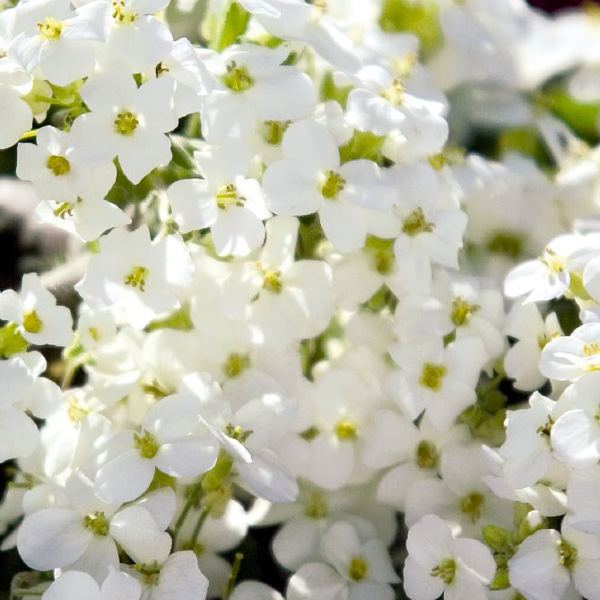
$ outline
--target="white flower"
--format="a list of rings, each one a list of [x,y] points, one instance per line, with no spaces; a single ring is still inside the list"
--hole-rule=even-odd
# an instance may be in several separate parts
[[[0,295],[0,318],[10,321],[18,325],[18,330],[29,343],[40,345],[48,344],[60,346],[65,346],[69,344],[72,338],[72,317],[67,307],[57,306],[55,298],[41,283],[39,276],[33,272],[23,275],[20,294],[12,290],[4,290]]]
[[[590,322],[582,325],[574,330],[570,336],[562,336],[554,338],[544,346],[539,365],[541,373],[551,379],[562,381],[573,381],[589,372],[600,369],[600,323]]]
[[[243,256],[262,245],[265,235],[263,220],[271,216],[265,206],[260,185],[255,179],[245,177],[250,161],[250,155],[241,146],[239,141],[231,141],[217,147],[209,147],[200,152],[195,152],[195,158],[205,179],[186,179],[177,181],[170,186],[167,193],[175,221],[183,233],[211,227],[212,241],[219,256]]]
[[[537,259],[520,264],[510,271],[505,282],[505,294],[513,298],[525,296],[523,302],[534,302],[553,299],[560,296],[571,286],[571,272],[579,270],[585,265],[587,256],[595,251],[585,237],[577,235],[564,235],[552,240],[544,250],[544,254]]]
[[[486,586],[491,580],[496,570],[496,565],[488,549],[480,542],[467,538],[454,538],[450,529],[444,521],[435,515],[427,515],[410,527],[407,540],[407,549],[409,554],[404,567],[404,589],[411,600],[434,600],[443,594],[446,600],[483,600],[487,599]]]
[[[117,317],[122,318],[136,328],[142,329],[154,318],[180,307],[179,297],[191,282],[193,266],[183,242],[176,236],[168,236],[152,243],[147,226],[143,226],[132,232],[117,228],[100,239],[100,252],[90,260],[88,272],[75,288],[90,306],[110,308]]]
[[[440,457],[443,448],[460,441],[466,437],[466,431],[459,426],[453,427],[445,433],[435,429],[426,415],[420,420],[418,427],[411,421],[397,412],[381,408],[374,413],[371,425],[363,432],[364,444],[361,459],[367,466],[374,468],[382,468],[391,467],[380,480],[377,490],[377,498],[382,502],[390,503],[404,513],[406,498],[413,486],[422,479],[437,478],[439,473]]]
[[[154,507],[150,502],[129,506],[117,511],[118,504],[109,504],[102,501],[95,495],[93,483],[77,470],[67,481],[64,491],[64,503],[31,511],[25,518],[19,529],[17,538],[19,553],[27,564],[36,570],[47,570],[66,567],[88,573],[99,582],[103,581],[110,572],[110,567],[119,568],[119,558],[117,544],[136,562],[150,562],[157,559],[165,560],[171,549],[171,537],[164,531],[175,509],[175,501],[173,491],[167,488],[154,493]],[[170,515],[167,519],[159,519],[162,511]]]
[[[33,182],[39,197],[44,200],[73,203],[80,197],[88,199],[103,199],[114,184],[116,176],[116,170],[113,164],[109,163],[93,170],[83,164],[70,160],[73,152],[72,135],[51,126],[46,126],[37,130],[36,140],[37,144],[19,144],[17,148],[17,174],[21,179]]]
[[[198,567],[198,561],[196,555],[190,551],[174,552],[162,563],[142,566],[140,570],[129,569],[132,575],[138,578],[142,586],[142,600],[148,600],[205,600],[208,588],[208,580]]]
[[[245,263],[236,265],[223,286],[225,312],[230,316],[239,319],[246,319],[261,330],[265,338],[278,345],[283,345],[294,339],[312,337],[324,330],[333,314],[333,293],[331,287],[331,270],[323,261],[309,260],[294,261],[294,253],[299,222],[291,217],[275,217],[266,222],[267,241],[255,263]]]
[[[376,406],[372,391],[368,388],[365,381],[356,373],[348,369],[336,369],[330,371],[317,381],[314,393],[314,417],[307,429],[311,434],[306,442],[308,457],[306,471],[303,475],[319,486],[329,490],[338,489],[349,483],[359,470],[360,462],[359,458],[362,439],[362,429],[369,416],[370,411]]]
[[[102,22],[103,2],[91,2],[71,11],[71,4],[64,0],[35,0],[18,6],[16,15],[15,28],[20,32],[13,41],[8,51],[21,61],[29,73],[36,75],[38,70],[43,78],[58,86],[64,86],[93,72],[95,65],[95,55],[93,42],[103,42],[106,38]]]
[[[464,446],[454,445],[444,448],[441,456],[440,474],[442,479],[424,478],[414,483],[406,497],[405,520],[409,526],[425,514],[435,514],[445,519],[455,532],[470,537],[479,537],[482,526],[492,523],[510,527],[512,520],[512,505],[492,492],[486,484],[487,478],[500,474],[501,460],[493,450],[479,443],[472,443]]]
[[[404,291],[413,294],[429,294],[432,275],[432,265],[436,264],[454,269],[458,269],[458,254],[467,222],[467,216],[460,208],[460,191],[449,169],[436,170],[425,160],[409,166],[397,166],[389,170],[389,178],[396,191],[391,214],[383,212],[371,212],[370,232],[379,237],[387,239],[394,238],[394,251],[398,268],[404,280]]]
[[[177,127],[177,119],[173,105],[175,83],[173,79],[163,77],[146,82],[138,88],[132,76],[118,69],[114,69],[94,76],[87,80],[80,92],[82,98],[91,111],[77,118],[72,127],[73,158],[91,166],[98,166],[111,161],[117,156],[124,174],[136,185],[154,168],[168,164],[172,158],[169,138],[164,134]]]
[[[504,477],[516,487],[521,488],[535,484],[546,476],[552,464],[552,448],[550,444],[550,437],[555,421],[555,402],[536,392],[529,398],[529,408],[508,411],[506,422],[506,440],[499,450],[500,455],[505,458],[504,471]]]
[[[103,26],[107,36],[106,43],[99,49],[98,56],[99,61],[104,68],[117,66],[125,69],[131,74],[144,72],[152,68],[168,56],[173,44],[172,35],[167,25],[155,15],[164,9],[168,4],[168,0],[118,0],[114,2],[107,0],[101,0],[102,11],[97,20]]]
[[[3,390],[0,402],[0,463],[13,458],[28,456],[34,451],[39,441],[39,435],[37,427],[32,419],[20,409],[20,404],[25,400],[32,389],[34,382],[32,374],[21,358],[14,358],[0,361],[0,378],[3,383]]]
[[[231,46],[219,55],[214,54],[206,64],[216,80],[214,89],[205,101],[201,114],[203,131],[206,140],[211,143],[223,142],[228,136],[242,141],[250,134],[258,121],[285,121],[308,116],[316,104],[315,90],[311,80],[297,67],[282,65],[290,51],[284,44],[273,49],[257,45],[243,44]]]
[[[564,391],[557,404],[559,414],[551,428],[551,440],[554,456],[574,469],[589,467],[600,461],[600,423],[597,418],[600,411],[600,399],[598,395],[598,385],[600,381],[600,372],[591,372],[578,380]]]
[[[300,600],[317,597],[333,600],[340,597],[357,600],[367,597],[376,600],[388,600],[394,596],[389,583],[398,583],[399,579],[394,571],[385,545],[377,538],[362,540],[352,525],[342,520],[333,524],[324,534],[320,546],[320,554],[327,564],[316,562],[309,563],[300,568],[289,581],[287,591],[287,600]]]
[[[430,338],[411,343],[393,345],[390,349],[390,354],[401,369],[390,377],[388,389],[393,389],[393,394],[409,417],[416,418],[424,408],[433,426],[443,430],[448,429],[463,410],[476,401],[475,386],[482,367],[488,359],[481,339],[471,337],[455,341],[444,347],[442,340],[438,338]]]
[[[438,102],[419,98],[406,92],[401,78],[395,77],[386,69],[374,66],[360,70],[356,77],[361,84],[350,92],[347,103],[348,120],[356,129],[384,136],[392,133],[396,141],[397,148],[393,149],[393,143],[387,143],[392,154],[391,158],[396,161],[413,160],[438,153],[444,145],[448,135],[448,124],[441,114],[445,106]]]
[[[378,167],[373,161],[363,160],[350,161],[340,166],[338,146],[333,136],[325,126],[312,120],[306,120],[292,124],[284,134],[282,144],[283,159],[270,165],[263,177],[263,183],[267,205],[275,214],[300,216],[317,212],[325,234],[337,249],[343,252],[358,250],[364,243],[368,228],[366,208],[386,209],[391,205],[391,192],[384,183]]]
[[[541,374],[538,365],[542,351],[548,342],[562,334],[556,313],[552,312],[543,319],[537,306],[533,303],[520,304],[515,302],[507,317],[507,321],[504,330],[505,334],[518,340],[515,344],[510,347],[504,356],[504,366],[508,376],[515,379],[514,387],[521,390],[534,390],[540,388],[546,380],[545,376]]]
[[[140,432],[124,431],[117,432],[111,446],[111,452],[97,474],[95,483],[98,496],[108,502],[117,503],[135,499],[144,493],[152,481],[156,468],[174,477],[185,478],[197,476],[211,469],[216,463],[219,448],[211,433],[205,429],[199,417],[201,406],[199,399],[189,394],[179,394],[165,398],[151,408],[143,419]]]
[[[338,23],[328,15],[327,8],[323,5],[306,5],[306,3],[286,0],[243,0],[239,3],[247,10],[252,13],[265,29],[277,37],[293,41],[300,41],[306,43],[326,60],[341,70],[352,72],[358,68],[359,64],[350,39],[341,31]]]
[[[562,523],[562,534],[553,529],[543,529],[526,538],[520,545],[516,553],[508,562],[510,580],[512,587],[521,593],[528,600],[561,600],[571,580],[579,593],[588,598],[600,598],[600,586],[595,575],[600,565],[600,542],[597,537],[573,529],[567,518]]]
[[[88,600],[132,600],[139,600],[141,593],[141,586],[133,577],[113,569],[106,578],[101,586],[88,574],[76,571],[67,571],[51,584],[42,596],[42,600],[77,600],[81,598]]]

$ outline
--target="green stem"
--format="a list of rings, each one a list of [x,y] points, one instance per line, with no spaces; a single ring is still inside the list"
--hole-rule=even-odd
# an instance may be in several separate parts
[[[191,493],[189,498],[184,506],[182,511],[180,515],[175,524],[172,536],[172,543],[173,547],[174,547],[182,526],[186,519],[192,507],[196,502],[200,494],[202,489],[200,485],[197,485]]]
[[[234,562],[229,577],[227,586],[226,591],[223,597],[223,600],[229,600],[234,588],[237,578],[239,574],[241,563],[243,559],[244,555],[238,551],[235,555]]]
[[[191,537],[190,546],[192,549],[196,546],[197,540],[203,525],[206,520],[208,516],[210,511],[208,507],[203,507]]]

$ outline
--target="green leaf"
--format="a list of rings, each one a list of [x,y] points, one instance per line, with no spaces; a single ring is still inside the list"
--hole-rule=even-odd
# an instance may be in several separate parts
[[[550,158],[537,130],[532,127],[518,128],[508,129],[500,134],[497,144],[497,149],[499,157],[512,152],[517,152],[532,157],[539,166],[550,166]]]
[[[221,52],[229,46],[237,42],[246,30],[250,15],[241,5],[236,2],[232,2],[227,10],[215,37],[211,44],[211,48],[219,52]]]
[[[439,8],[438,3],[432,0],[384,0],[379,22],[380,27],[387,33],[412,32],[420,39],[422,51],[427,55],[431,54],[442,43],[442,34],[439,21]]]
[[[549,110],[566,123],[577,135],[595,143],[598,137],[597,122],[600,111],[600,104],[596,103],[580,103],[571,98],[566,92],[561,89],[551,89],[541,94],[536,98],[536,102],[541,108]]]
[[[385,140],[385,136],[379,136],[372,133],[355,130],[353,136],[348,143],[340,147],[340,158],[342,163],[359,159],[365,159],[380,163],[382,162],[381,148]]]
[[[321,81],[320,92],[320,98],[323,102],[331,100],[337,101],[345,109],[348,96],[353,87],[352,85],[344,86],[337,86],[334,81],[332,72],[328,71],[323,77]]]

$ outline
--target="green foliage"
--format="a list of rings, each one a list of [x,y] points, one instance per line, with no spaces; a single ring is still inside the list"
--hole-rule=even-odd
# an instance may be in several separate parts
[[[384,0],[379,22],[381,28],[387,33],[410,32],[414,33],[420,40],[423,53],[428,55],[438,48],[442,41],[442,34],[439,21],[439,7],[437,2],[433,0]]]
[[[331,100],[337,101],[345,109],[348,96],[353,87],[352,85],[344,86],[337,86],[334,81],[332,71],[326,72],[321,81],[320,90],[320,99],[325,102]]]
[[[236,2],[232,2],[227,10],[218,26],[214,37],[211,41],[211,48],[219,52],[221,52],[229,46],[237,42],[246,30],[250,15],[241,5]]]
[[[352,160],[363,159],[370,160],[379,164],[383,162],[381,151],[382,146],[385,140],[385,136],[379,136],[372,133],[355,130],[353,135],[349,142],[339,148],[341,162],[344,163]]]

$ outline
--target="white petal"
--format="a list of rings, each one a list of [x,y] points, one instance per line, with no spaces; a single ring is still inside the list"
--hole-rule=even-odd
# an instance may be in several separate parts
[[[33,420],[23,412],[13,407],[7,407],[0,411],[0,463],[12,458],[22,458],[31,455],[36,448],[39,442],[39,432]]]
[[[276,214],[286,216],[298,216],[310,214],[317,211],[324,200],[318,188],[319,182],[318,178],[319,172],[313,164],[294,160],[283,159],[270,165],[263,177],[263,184],[266,206]]]
[[[211,229],[214,246],[218,256],[245,256],[263,244],[265,237],[265,229],[262,221],[249,210],[243,207],[233,206],[218,212],[217,218]]]
[[[27,516],[18,531],[18,547],[20,555],[27,564],[34,569],[42,571],[65,567],[77,560],[84,552],[92,540],[94,534],[83,526],[83,518],[74,511],[61,508],[48,508]]]
[[[136,579],[125,573],[119,572],[113,569],[102,585],[101,590],[101,600],[138,600],[141,594],[141,587],[139,583]]]
[[[107,502],[117,504],[136,499],[146,491],[154,476],[155,469],[153,461],[142,458],[137,450],[130,450],[119,455],[100,468],[96,477],[95,487],[97,495]]]
[[[404,589],[408,597],[414,600],[434,600],[442,595],[444,591],[444,584],[440,577],[431,577],[431,568],[424,567],[416,561],[409,555],[405,562],[403,571]]]
[[[330,600],[343,598],[343,591],[345,587],[345,582],[341,577],[331,566],[321,563],[308,563],[300,568],[291,578],[288,584],[286,596],[287,600]]]
[[[279,530],[273,539],[272,546],[274,555],[277,561],[283,566],[291,571],[295,571],[307,562],[314,560],[317,556],[317,551],[320,538],[320,531],[315,520],[304,517],[298,517],[283,525]]]
[[[171,205],[173,216],[180,229],[184,233],[197,229],[202,229],[211,226],[217,218],[217,208],[215,199],[209,191],[206,180],[194,179],[185,179],[174,182],[167,190],[167,196]]]
[[[25,102],[20,99],[19,94],[12,89],[13,88],[0,87],[0,149],[8,148],[16,143],[23,134],[31,128],[33,116],[30,108]]]
[[[137,184],[155,168],[165,166],[170,162],[172,157],[171,150],[171,146],[169,138],[156,130],[142,129],[133,133],[132,142],[126,145],[121,145],[118,151],[119,161],[123,172],[132,183]]]
[[[68,571],[60,576],[46,591],[43,595],[43,600],[80,600],[84,598],[87,600],[101,600],[100,591],[98,585],[90,575],[75,571]]]
[[[197,600],[205,597],[208,586],[208,580],[198,568],[198,562],[195,554],[189,551],[175,553],[171,555],[161,570],[158,586],[155,587],[157,598],[161,598],[177,600]]]
[[[257,581],[244,581],[235,588],[231,596],[230,600],[284,600],[282,595],[265,584]]]
[[[110,525],[110,533],[134,562],[142,564],[151,564],[155,562],[160,565],[166,560],[170,552],[172,541],[168,534],[160,530],[150,513],[140,506],[130,506],[118,512],[113,518]]]

